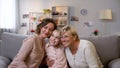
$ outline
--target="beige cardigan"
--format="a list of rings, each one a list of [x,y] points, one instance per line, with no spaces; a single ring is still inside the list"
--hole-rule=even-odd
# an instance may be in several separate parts
[[[24,40],[23,43],[23,44],[17,55],[15,57],[11,63],[8,67],[9,68],[38,68],[42,61],[45,54],[43,53],[45,53],[44,46],[45,45],[43,41],[38,38],[40,37],[36,36],[31,36],[33,37],[30,37]]]

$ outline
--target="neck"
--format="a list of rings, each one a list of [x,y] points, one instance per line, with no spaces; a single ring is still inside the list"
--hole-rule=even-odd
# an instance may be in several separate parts
[[[38,35],[40,40],[44,40],[45,38],[39,34],[40,35]]]
[[[74,54],[77,52],[78,48],[80,42],[78,41],[76,41],[69,47],[73,55]]]
[[[79,42],[80,41],[76,41],[70,46],[70,50],[71,48],[73,50],[78,48]]]

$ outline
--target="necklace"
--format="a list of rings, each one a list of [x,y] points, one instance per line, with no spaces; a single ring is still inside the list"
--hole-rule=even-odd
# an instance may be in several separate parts
[[[73,61],[74,59],[74,67],[76,68],[75,57],[75,55],[72,56],[74,56]]]

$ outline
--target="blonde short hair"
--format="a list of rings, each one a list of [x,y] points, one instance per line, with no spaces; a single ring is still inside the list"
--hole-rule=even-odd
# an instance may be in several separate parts
[[[79,40],[79,38],[78,34],[76,30],[73,26],[69,25],[67,25],[62,28],[62,33],[64,33],[68,31],[71,31],[69,32],[73,35],[72,36],[76,37],[76,40]]]

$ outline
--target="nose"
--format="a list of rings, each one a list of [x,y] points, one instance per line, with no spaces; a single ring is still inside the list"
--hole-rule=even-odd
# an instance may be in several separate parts
[[[49,33],[49,29],[46,29],[46,33]]]
[[[53,40],[55,40],[55,37],[53,37]]]

